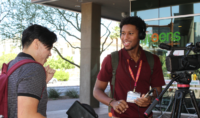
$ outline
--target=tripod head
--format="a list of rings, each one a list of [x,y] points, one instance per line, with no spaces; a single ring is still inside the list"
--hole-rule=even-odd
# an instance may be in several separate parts
[[[177,88],[180,89],[187,89],[188,90],[190,86],[191,78],[191,76],[192,72],[185,71],[183,72],[175,72],[171,74],[171,77],[175,79],[173,80],[177,82]]]

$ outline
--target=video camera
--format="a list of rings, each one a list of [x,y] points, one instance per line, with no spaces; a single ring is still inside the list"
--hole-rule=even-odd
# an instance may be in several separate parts
[[[188,43],[187,42],[186,47],[172,47],[166,44],[162,43],[159,46],[160,48],[168,50],[171,50],[170,54],[166,57],[166,63],[167,71],[170,71],[171,73],[172,80],[169,83],[156,99],[153,102],[144,113],[147,117],[149,115],[152,110],[156,105],[167,90],[172,84],[174,81],[178,82],[177,85],[178,90],[176,90],[174,97],[174,104],[172,110],[171,118],[180,118],[180,113],[182,106],[182,102],[185,96],[189,93],[198,116],[198,118],[200,118],[200,112],[198,108],[197,102],[195,96],[194,91],[189,90],[190,86],[191,78],[192,71],[197,70],[199,67],[200,69],[200,54],[197,54],[199,51],[200,53],[200,42],[197,42],[194,46],[193,43]],[[173,54],[175,50],[187,50],[186,54],[183,55],[185,56],[174,56]],[[192,51],[196,54],[194,55],[190,55],[188,54]]]
[[[195,53],[196,53],[200,52],[200,42],[197,42],[194,46],[193,43],[188,43],[187,42],[186,47],[172,47],[166,44],[162,43],[159,46],[160,48],[168,50],[171,50],[170,54],[166,57],[166,65],[167,71],[173,72],[178,71],[196,70],[199,68],[200,68],[200,54],[191,55],[187,55],[192,51]],[[186,54],[183,56],[174,56],[173,54],[175,50],[187,50]]]
[[[178,90],[176,90],[174,97],[174,104],[172,110],[171,118],[180,118],[181,114],[182,102],[185,96],[189,93],[192,100],[192,103],[194,106],[198,116],[198,118],[200,118],[200,112],[198,108],[197,102],[195,96],[194,91],[189,90],[190,86],[189,84],[191,81],[191,77],[192,71],[196,70],[196,69],[200,68],[200,54],[197,54],[199,51],[200,53],[200,42],[197,42],[194,46],[193,43],[188,43],[187,42],[186,47],[172,47],[166,44],[162,43],[159,46],[160,48],[168,50],[171,50],[170,54],[166,57],[166,64],[167,70],[171,72],[171,75],[172,79],[169,83],[156,99],[153,102],[144,113],[147,117],[149,115],[152,110],[156,105],[167,90],[172,84],[174,81],[178,82],[177,85]],[[184,54],[184,56],[173,56],[174,50],[187,50],[186,54]],[[193,51],[194,53],[197,53],[195,55],[189,55],[190,51]]]
[[[178,82],[180,86],[178,86],[179,90],[181,88],[189,88],[189,84],[191,81],[191,75],[193,71],[199,69],[200,67],[200,54],[197,54],[199,51],[200,53],[200,42],[197,42],[194,46],[193,43],[188,43],[187,42],[186,47],[172,47],[164,43],[161,43],[159,46],[160,48],[168,50],[171,50],[170,54],[166,57],[166,65],[167,71],[169,71],[171,72],[171,76],[172,78],[176,78],[178,79],[174,80]],[[173,54],[175,50],[185,50],[187,51],[184,56],[174,56]],[[194,55],[190,55],[188,54],[192,51],[196,54]],[[181,85],[184,84],[188,84],[187,87]]]

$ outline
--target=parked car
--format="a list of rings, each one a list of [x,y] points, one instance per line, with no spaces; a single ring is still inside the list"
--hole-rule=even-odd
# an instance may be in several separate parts
[[[54,84],[58,82],[59,81],[55,78],[53,78],[47,83],[49,84],[50,83]]]

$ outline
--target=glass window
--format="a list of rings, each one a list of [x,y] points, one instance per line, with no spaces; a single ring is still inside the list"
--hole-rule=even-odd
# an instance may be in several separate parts
[[[168,17],[172,16],[170,11],[171,11],[170,7],[162,7],[164,8],[159,8],[159,17],[157,18],[162,17]]]
[[[177,16],[179,12],[179,6],[172,6],[172,16]]]
[[[165,19],[159,20],[149,21],[147,20],[145,21],[147,25],[146,37],[145,39],[140,41],[140,44],[144,49],[149,51],[159,56],[162,64],[163,73],[165,77],[165,79],[169,78],[169,73],[167,73],[165,61],[166,56],[170,53],[169,52],[165,50],[159,48],[159,44],[161,43],[165,43],[172,46],[173,47],[185,47],[187,43],[192,42],[193,44],[197,42],[200,42],[200,16],[195,16],[193,17],[185,17],[169,19]]]
[[[131,15],[134,16],[136,15],[142,17],[140,18],[148,19],[157,18],[173,16],[181,15],[194,14],[200,13],[200,5],[199,0],[195,0],[191,1],[187,0],[151,0],[140,0],[136,1],[132,1],[131,4]]]
[[[147,19],[158,18],[159,17],[158,14],[158,9],[149,9],[151,10],[139,11],[138,10],[137,14],[134,14],[142,18],[143,19]]]
[[[200,3],[195,3],[194,6],[194,14],[200,13]]]
[[[173,46],[184,47],[189,42],[195,43],[198,41],[200,41],[199,39],[200,33],[200,16],[196,16],[192,17],[184,17],[171,19],[167,19],[152,21],[146,21],[147,27],[147,36],[145,40],[149,40],[145,42],[149,42],[148,45],[152,44],[157,47],[161,43],[167,43]]]
[[[195,43],[200,42],[200,16],[196,16],[194,19],[194,39]]]
[[[170,79],[171,77],[170,72],[167,72],[166,63],[166,56],[168,56],[170,52],[164,49],[159,48],[160,43],[164,43],[170,45],[173,47],[186,47],[186,44],[191,43],[195,44],[200,41],[200,1],[198,0],[141,0],[143,1],[136,0],[138,1],[131,2],[131,11],[132,11],[131,15],[134,16],[139,16],[143,19],[144,19],[147,26],[146,36],[145,39],[140,41],[140,45],[144,48],[143,49],[151,52],[159,57],[161,62],[163,73],[165,79]],[[173,55],[177,55],[182,56],[183,54],[187,52],[183,50],[176,50]],[[200,81],[200,69],[198,70],[194,70],[194,72],[195,74],[196,72],[196,76]],[[191,85],[191,87],[200,87],[200,84],[195,84],[197,85]],[[191,77],[194,83],[194,74],[191,75]],[[193,51],[191,51],[190,55],[194,55]],[[199,93],[199,91],[196,91],[196,93]],[[170,80],[166,80],[166,82],[168,81]],[[175,86],[177,85],[173,85],[171,86]]]

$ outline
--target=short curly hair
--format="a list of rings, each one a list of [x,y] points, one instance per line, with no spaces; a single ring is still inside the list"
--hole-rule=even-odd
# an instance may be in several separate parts
[[[125,25],[132,24],[130,25],[135,25],[139,32],[146,32],[146,22],[145,24],[144,19],[143,21],[140,17],[136,16],[128,16],[130,17],[123,18],[120,24],[120,35],[121,33],[122,27]]]

